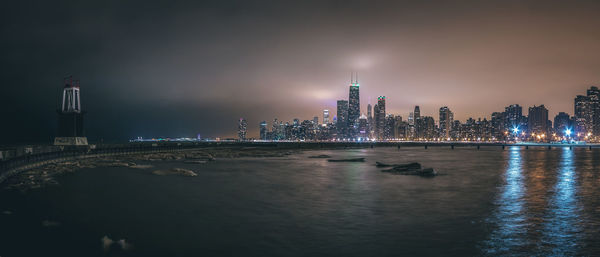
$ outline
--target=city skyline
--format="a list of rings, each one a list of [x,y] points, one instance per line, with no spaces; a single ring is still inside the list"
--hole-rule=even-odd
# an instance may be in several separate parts
[[[487,116],[509,104],[518,103],[523,106],[545,105],[553,118],[559,111],[573,114],[571,97],[600,82],[600,37],[596,31],[600,26],[599,3],[586,1],[562,2],[534,1],[471,2],[307,1],[286,3],[274,2],[213,1],[199,2],[114,2],[102,8],[93,4],[73,1],[58,1],[31,5],[11,1],[2,12],[5,21],[0,29],[9,37],[0,43],[3,54],[0,72],[1,93],[7,97],[0,102],[1,115],[8,126],[0,127],[0,142],[8,144],[22,142],[50,142],[58,129],[53,115],[58,106],[62,78],[70,73],[82,81],[82,102],[86,112],[86,135],[92,140],[120,141],[143,136],[177,136],[236,137],[235,118],[244,117],[248,122],[248,135],[258,135],[258,122],[270,116],[284,120],[320,115],[323,109],[335,110],[336,99],[346,99],[349,73],[356,70],[360,75],[362,114],[367,104],[374,105],[381,94],[388,97],[387,112],[407,115],[415,105],[421,106],[423,115],[436,117],[440,106],[448,106],[459,120]]]
[[[437,116],[440,107],[446,106],[453,110],[457,115],[455,119],[463,121],[472,118],[489,118],[491,113],[502,110],[507,106],[514,104],[518,104],[525,107],[541,105],[545,105],[549,110],[549,116],[553,117],[561,112],[564,112],[574,116],[573,98],[577,95],[585,95],[585,91],[593,86],[600,86],[600,82],[587,84],[569,88],[568,92],[574,92],[574,96],[568,95],[563,95],[559,98],[566,100],[564,102],[549,104],[543,100],[511,101],[507,99],[490,98],[483,101],[504,102],[497,105],[485,104],[481,104],[478,100],[467,97],[462,98],[463,100],[448,99],[448,102],[459,101],[468,103],[463,103],[454,105],[446,104],[442,102],[437,103],[427,100],[422,103],[416,102],[408,96],[404,95],[397,97],[394,95],[373,93],[368,91],[369,84],[361,81],[361,94],[366,91],[368,96],[360,95],[360,101],[362,104],[359,113],[367,115],[367,104],[375,105],[379,96],[384,95],[388,98],[396,100],[388,104],[388,112],[402,115],[408,117],[408,114],[413,111],[415,106],[420,106],[422,111],[422,116]],[[310,107],[316,111],[303,111],[301,115],[287,112],[283,115],[277,116],[281,120],[292,120],[293,118],[313,116],[318,113],[321,118],[323,109],[335,110],[337,105],[336,101],[342,99],[348,100],[348,86],[353,83],[346,82],[343,86],[335,86],[336,94],[330,99],[322,101],[328,103],[320,107]],[[566,107],[566,109],[558,109],[553,106],[559,106]],[[421,99],[421,95],[414,95]],[[300,109],[306,109],[301,107]]]
[[[572,113],[565,111],[558,111],[552,112],[543,104],[528,106],[523,106],[517,103],[511,104],[489,114],[477,117],[469,117],[463,120],[455,118],[455,113],[447,106],[440,106],[438,116],[430,115],[426,112],[422,115],[419,104],[414,106],[413,112],[405,113],[386,113],[386,96],[379,96],[372,113],[370,101],[364,112],[359,106],[354,108],[360,110],[357,116],[364,117],[369,129],[366,136],[358,133],[359,122],[358,118],[349,117],[350,104],[353,100],[340,99],[336,100],[337,113],[334,114],[332,123],[311,122],[314,126],[327,124],[335,126],[335,135],[329,135],[330,138],[368,139],[392,139],[388,136],[395,133],[388,131],[383,132],[383,128],[396,131],[398,125],[392,125],[392,128],[387,128],[385,124],[388,116],[410,125],[411,136],[404,135],[414,139],[418,119],[422,117],[426,118],[425,122],[429,122],[436,135],[428,134],[424,137],[443,139],[461,138],[452,134],[452,129],[461,130],[452,126],[460,126],[462,121],[466,123],[473,122],[478,122],[490,123],[489,126],[496,126],[496,132],[513,133],[519,132],[524,136],[528,133],[541,135],[543,140],[546,135],[564,134],[567,130],[580,139],[588,140],[586,136],[595,136],[600,135],[600,92],[597,86],[592,86],[583,93],[577,94],[572,101]],[[348,90],[350,96],[346,99],[359,98],[359,81],[354,79],[354,72],[352,74]],[[295,117],[293,125],[284,119],[275,118],[273,122],[278,121],[280,125],[273,123],[273,127],[289,124],[296,127],[303,118]],[[268,138],[261,128],[259,136],[253,139],[263,139]],[[378,105],[384,104],[382,116],[378,117]],[[495,124],[500,118],[503,125]],[[319,121],[318,116],[314,116],[313,121]],[[324,109],[322,114],[328,113],[328,109]],[[325,121],[325,115],[323,115],[320,120]],[[340,119],[336,116],[341,116],[341,123],[337,123]],[[260,128],[267,122],[263,120]],[[494,140],[501,140],[494,137],[490,137]],[[552,117],[550,113],[557,113]],[[497,117],[500,113],[503,117]],[[305,118],[304,122],[310,121]],[[562,122],[562,118],[567,120]],[[561,124],[556,123],[561,120]]]
[[[572,116],[565,112],[559,112],[552,120],[549,116],[549,111],[543,104],[529,107],[526,115],[523,110],[523,106],[512,104],[505,107],[504,111],[494,112],[487,117],[468,118],[464,123],[454,118],[454,114],[448,106],[440,106],[438,120],[431,116],[422,116],[419,105],[414,106],[414,111],[409,113],[408,119],[404,120],[401,114],[386,113],[386,96],[379,96],[376,106],[367,105],[367,115],[361,113],[360,120],[349,115],[349,109],[358,109],[359,87],[358,81],[352,76],[350,82],[348,100],[341,99],[337,101],[337,115],[332,122],[325,118],[329,110],[324,110],[323,123],[319,123],[319,116],[314,116],[313,120],[305,120],[301,122],[299,118],[295,118],[292,123],[274,118],[272,125],[272,131],[268,130],[266,121],[262,121],[260,127],[260,134],[258,138],[249,138],[238,136],[238,140],[243,141],[249,140],[324,141],[395,141],[399,140],[416,141],[476,141],[509,142],[523,141],[540,142],[566,142],[575,141],[598,142],[600,133],[600,88],[593,86],[587,89],[585,95],[577,95],[573,100],[574,115]],[[237,134],[246,134],[246,126],[243,130],[239,129]]]

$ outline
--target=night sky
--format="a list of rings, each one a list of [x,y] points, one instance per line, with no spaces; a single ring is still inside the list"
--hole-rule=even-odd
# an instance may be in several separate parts
[[[117,141],[136,137],[172,136],[234,137],[239,117],[248,119],[249,137],[258,137],[258,122],[276,117],[281,120],[322,118],[322,109],[328,108],[334,114],[336,99],[347,99],[351,71],[359,71],[362,111],[380,95],[387,95],[387,112],[407,117],[414,105],[420,105],[422,115],[438,116],[439,107],[447,105],[461,122],[470,117],[486,117],[510,104],[517,103],[525,106],[544,104],[549,108],[551,119],[559,110],[573,114],[573,98],[591,86],[600,84],[600,3],[596,1],[327,1],[247,1],[18,1],[4,2],[0,11],[2,37],[0,41],[1,126],[0,145],[28,142],[50,142],[56,131],[56,110],[59,106],[64,77],[70,74],[81,80],[82,104],[86,112],[86,133],[91,140]]]

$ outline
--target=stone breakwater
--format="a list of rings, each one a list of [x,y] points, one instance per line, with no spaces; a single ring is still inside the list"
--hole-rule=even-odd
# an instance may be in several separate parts
[[[187,150],[168,152],[136,153],[131,153],[120,155],[100,156],[87,156],[79,158],[65,159],[50,161],[46,161],[42,163],[32,164],[13,171],[3,184],[5,189],[11,189],[25,191],[51,185],[58,185],[56,178],[62,175],[74,172],[86,168],[109,167],[124,167],[134,169],[149,169],[153,168],[152,162],[172,161],[190,164],[203,164],[230,158],[257,157],[284,157],[293,154],[299,150],[287,150],[275,149],[236,147],[238,148],[219,148]],[[172,175],[195,176],[194,171],[185,169],[173,170],[155,170],[154,175]]]

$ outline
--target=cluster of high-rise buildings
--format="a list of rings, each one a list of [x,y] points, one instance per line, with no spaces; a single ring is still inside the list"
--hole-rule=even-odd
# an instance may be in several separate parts
[[[522,106],[515,104],[505,107],[503,111],[492,113],[490,118],[476,119],[470,118],[463,122],[454,119],[454,114],[448,106],[440,107],[437,121],[432,116],[422,116],[420,106],[415,106],[406,119],[399,115],[386,113],[386,96],[379,96],[375,105],[368,104],[366,114],[361,114],[360,101],[360,86],[357,80],[351,79],[348,100],[338,100],[336,114],[331,118],[330,109],[323,110],[321,123],[317,115],[311,120],[294,119],[291,123],[274,119],[270,125],[265,120],[260,123],[260,140],[315,141],[365,141],[369,140],[388,141],[404,140],[417,141],[536,141],[540,142],[561,141],[581,141],[596,142],[600,141],[600,91],[596,86],[588,89],[587,94],[576,96],[574,102],[574,116],[564,112],[557,113],[552,122],[549,118],[548,109],[543,105],[529,107],[525,115]],[[246,120],[240,119],[238,134],[240,140],[246,140]]]

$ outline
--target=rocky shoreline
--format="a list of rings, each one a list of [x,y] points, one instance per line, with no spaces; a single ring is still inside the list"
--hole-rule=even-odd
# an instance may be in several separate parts
[[[188,164],[203,164],[229,158],[258,157],[284,157],[295,153],[300,150],[286,150],[266,148],[238,147],[236,148],[210,148],[171,152],[149,153],[137,153],[115,156],[101,156],[47,164],[43,166],[28,170],[7,179],[3,184],[5,189],[14,190],[26,191],[52,185],[58,185],[57,177],[83,169],[87,168],[108,167],[125,167],[133,169],[153,169],[152,162],[171,161],[178,161]],[[194,171],[186,169],[172,169],[170,170],[156,170],[151,174],[160,175],[173,175],[192,176],[196,175]]]

